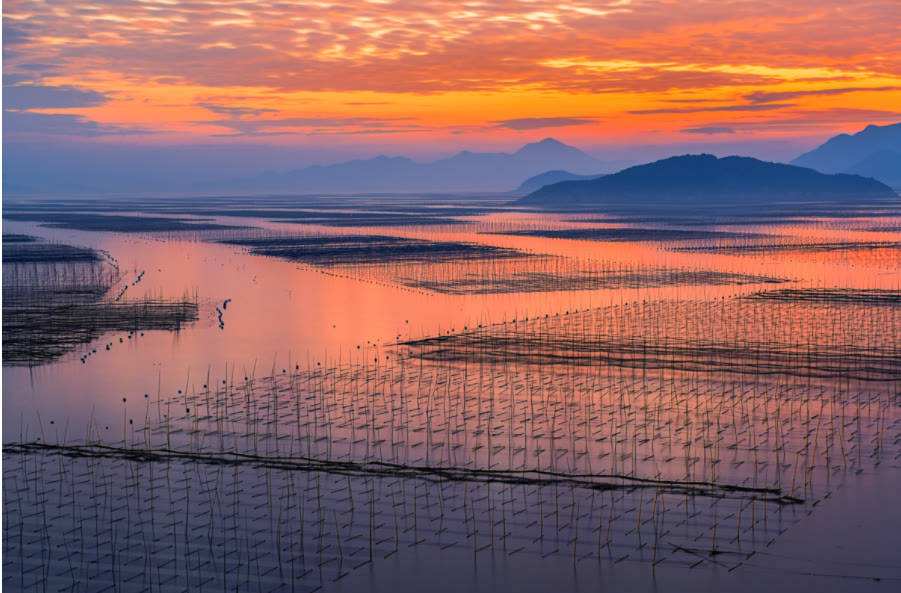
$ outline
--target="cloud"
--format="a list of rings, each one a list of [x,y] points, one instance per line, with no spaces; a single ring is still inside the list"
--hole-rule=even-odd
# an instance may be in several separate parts
[[[757,104],[744,104],[679,108],[663,108],[640,110],[634,110],[627,112],[635,115],[658,114],[682,114],[695,113],[718,112],[747,112],[766,111],[794,107],[794,103],[761,103]]]
[[[2,24],[3,36],[3,49],[5,54],[7,50],[7,46],[16,46],[25,43],[30,40],[30,31],[34,30],[34,26],[29,26],[26,22],[22,21],[18,22],[13,22],[4,17]]]
[[[789,117],[761,120],[739,121],[735,120],[709,123],[704,128],[728,128],[736,132],[802,132],[807,133],[822,127],[833,129],[844,126],[857,126],[870,123],[895,123],[901,120],[901,111],[849,108],[837,108],[820,110],[801,110],[792,112]]]
[[[291,3],[269,0],[229,5],[213,2],[120,2],[100,3],[71,0],[64,11],[42,0],[19,0],[4,8],[5,45],[15,42],[20,55],[78,71],[109,71],[153,80],[175,70],[186,83],[214,87],[264,87],[295,90],[389,90],[409,92],[436,92],[444,90],[501,90],[516,86],[549,89],[628,89],[705,88],[724,80],[754,82],[832,79],[858,79],[876,73],[888,76],[898,72],[896,0],[873,0],[850,11],[839,0],[800,0],[790,3],[754,3],[743,0],[664,2],[652,0],[594,0],[460,3],[437,0],[382,2],[342,2]]]
[[[400,126],[392,128],[383,128],[379,127],[373,128],[364,128],[349,130],[340,130],[324,129],[314,130],[308,133],[309,136],[351,136],[362,135],[366,136],[375,135],[391,135],[427,132],[431,129],[421,126],[409,125],[407,126]]]
[[[703,127],[687,128],[682,130],[682,132],[692,134],[707,135],[730,134],[734,134],[735,132],[734,128],[726,126],[705,126]]]
[[[219,115],[223,115],[235,118],[241,118],[247,116],[258,116],[266,114],[277,113],[278,111],[274,109],[264,108],[258,108],[238,106],[231,106],[205,102],[201,102],[196,105]]]
[[[852,87],[832,88],[775,92],[761,91],[754,92],[744,95],[745,99],[754,103],[765,103],[778,102],[803,97],[812,96],[835,95],[845,94],[859,92],[875,92],[896,91],[901,90],[901,86],[881,86],[877,87]]]
[[[528,118],[517,118],[490,122],[498,127],[514,130],[532,130],[536,129],[588,125],[596,123],[596,119],[584,117],[532,117]]]
[[[203,123],[229,128],[234,131],[226,134],[217,134],[218,137],[251,136],[272,136],[292,134],[316,134],[320,135],[355,134],[367,133],[372,134],[398,133],[406,131],[420,131],[424,128],[410,122],[410,118],[405,117],[383,118],[361,117],[286,117],[284,118],[234,118]]]
[[[47,86],[32,84],[7,84],[10,80],[4,79],[4,108],[22,110],[31,109],[66,108],[94,107],[107,102],[107,97],[103,94],[92,90],[82,89],[71,86]]]
[[[575,136],[616,137],[653,131],[663,136],[710,125],[703,113],[732,113],[729,119],[752,120],[766,112],[810,108],[820,102],[816,97],[840,93],[825,87],[901,89],[901,42],[897,33],[897,0],[870,0],[849,11],[846,0],[796,0],[792,2],[616,0],[542,0],[462,3],[443,0],[292,3],[272,0],[221,2],[207,0],[138,2],[69,0],[64,8],[43,0],[14,0],[4,7],[4,69],[24,84],[93,89],[110,97],[95,116],[106,121],[139,122],[187,142],[225,131],[235,135],[292,134],[316,130],[360,134],[412,128],[384,123],[390,115],[412,114],[417,125],[444,139],[477,116],[486,124],[473,126],[472,133],[497,141],[516,132],[565,126]],[[99,98],[51,91],[18,103],[88,103]],[[847,107],[877,108],[892,104],[893,95],[860,94],[847,97]],[[308,122],[260,123],[298,114],[343,117],[344,125]],[[603,119],[604,126],[591,126],[591,118],[569,116],[586,112]],[[210,121],[185,120],[200,107]],[[370,125],[346,120],[357,116],[379,121]],[[827,123],[819,132],[832,132]]]
[[[3,113],[3,120],[4,136],[23,135],[41,135],[87,137],[132,135],[148,133],[143,129],[97,123],[80,115],[64,114],[52,114],[24,111],[17,111],[6,109]]]

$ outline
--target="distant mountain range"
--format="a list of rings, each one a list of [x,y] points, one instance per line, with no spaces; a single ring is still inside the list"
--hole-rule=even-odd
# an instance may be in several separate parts
[[[43,194],[52,195],[123,193],[131,192],[212,195],[392,193],[422,193],[493,192],[526,196],[548,185],[566,181],[590,181],[604,171],[616,170],[610,162],[601,162],[582,151],[551,138],[524,145],[511,153],[462,151],[445,158],[423,162],[403,156],[378,156],[323,165],[297,167],[292,163],[309,161],[314,153],[260,146],[242,147],[199,146],[179,147],[142,147],[99,144],[90,148],[62,145],[57,152],[48,152],[39,144],[21,143],[4,152],[3,191],[13,195]],[[811,168],[824,173],[850,173],[872,178],[901,189],[901,123],[883,126],[870,125],[858,133],[837,135],[819,147],[797,158],[792,164]],[[260,163],[267,163],[271,170],[262,172]]]
[[[806,168],[762,161],[754,158],[733,156],[720,158],[707,154],[673,157],[625,169],[617,173],[590,180],[565,181],[548,185],[515,202],[519,205],[569,209],[590,208],[609,204],[626,205],[653,202],[660,205],[751,203],[759,204],[789,200],[800,201],[815,201],[828,199],[879,198],[898,197],[893,190],[879,181],[855,175],[841,174],[825,174]]]
[[[524,179],[550,169],[564,169],[580,173],[592,173],[601,169],[601,163],[582,151],[551,138],[547,138],[538,142],[527,144],[513,153],[497,153],[462,151],[449,157],[430,162],[418,162],[406,157],[380,156],[328,165],[316,165],[286,172],[269,172],[249,178],[234,179],[204,189],[226,189],[233,191],[295,192],[299,193],[394,192],[432,191],[443,192],[468,191],[507,191]]]
[[[883,126],[870,125],[854,135],[844,134],[833,137],[819,147],[796,158],[791,164],[812,168],[825,173],[852,173],[874,178],[894,187],[901,187],[901,123]]]
[[[588,175],[581,175],[563,170],[551,170],[528,178],[519,185],[516,189],[510,192],[516,195],[527,195],[539,189],[544,186],[565,181],[585,180],[597,178],[602,174]]]

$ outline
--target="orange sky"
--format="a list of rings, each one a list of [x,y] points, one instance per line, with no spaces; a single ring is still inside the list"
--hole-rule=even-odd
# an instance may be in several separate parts
[[[161,0],[48,2],[33,0],[7,0],[4,4],[5,108],[19,119],[5,124],[7,137],[51,136],[123,139],[130,142],[263,141],[278,145],[385,141],[413,145],[442,144],[505,145],[550,135],[580,144],[625,142],[643,138],[653,142],[815,136],[901,120],[901,13],[897,0],[841,2],[831,0],[679,1],[610,0],[598,2],[382,0],[339,2]]]

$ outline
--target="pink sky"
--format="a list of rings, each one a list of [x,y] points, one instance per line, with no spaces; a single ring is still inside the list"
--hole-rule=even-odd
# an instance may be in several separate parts
[[[136,0],[132,2],[10,0],[4,4],[6,138],[61,138],[138,143],[262,143],[298,147],[385,146],[429,152],[439,147],[509,147],[550,135],[581,146],[811,138],[901,119],[901,22],[897,0],[842,2],[832,0],[756,1],[670,1],[614,0],[603,2],[376,0],[361,2],[325,2]]]

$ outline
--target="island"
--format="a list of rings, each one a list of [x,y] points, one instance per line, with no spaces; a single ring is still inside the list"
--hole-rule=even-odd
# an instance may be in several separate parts
[[[645,203],[672,206],[682,204],[696,206],[704,204],[761,204],[791,201],[865,200],[897,198],[897,194],[888,186],[874,179],[850,174],[826,174],[803,167],[762,161],[754,158],[733,156],[719,158],[709,154],[678,156],[628,168],[616,173],[589,180],[570,180],[547,185],[528,195],[515,201],[516,205],[542,208],[569,209],[594,208],[612,204],[617,205]]]

